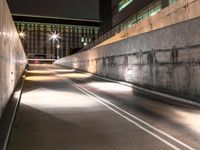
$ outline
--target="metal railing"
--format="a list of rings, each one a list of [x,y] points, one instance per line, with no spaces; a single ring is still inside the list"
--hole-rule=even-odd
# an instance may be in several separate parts
[[[41,59],[40,57],[42,57],[42,59],[50,59],[54,59],[56,57],[52,54],[47,54],[33,53],[28,53],[27,55],[27,59]]]
[[[129,28],[133,26],[137,23],[145,19],[154,15],[164,8],[178,1],[176,0],[155,0],[155,1],[146,6],[142,9],[131,16],[129,18],[125,20],[121,23],[111,29],[111,30],[100,36],[96,39],[90,43],[89,43],[85,46],[79,51],[77,52],[81,52],[92,48],[107,40],[117,34],[128,29]],[[166,5],[163,8],[162,4]],[[152,8],[152,4],[154,5]],[[134,23],[133,21],[134,19]]]

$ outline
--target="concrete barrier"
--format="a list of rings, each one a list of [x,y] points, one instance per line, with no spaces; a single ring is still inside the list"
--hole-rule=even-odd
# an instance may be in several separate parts
[[[55,64],[66,66],[74,68],[96,74],[109,78],[129,82],[142,87],[169,94],[188,99],[196,102],[200,102],[200,27],[200,18],[197,18],[179,23],[160,29],[128,38],[120,41],[99,47],[57,60]]]
[[[27,63],[27,61],[25,53],[20,40],[16,29],[10,12],[8,7],[7,4],[6,0],[0,0],[0,118],[2,114],[5,107],[8,102],[11,95],[21,75],[24,70]]]

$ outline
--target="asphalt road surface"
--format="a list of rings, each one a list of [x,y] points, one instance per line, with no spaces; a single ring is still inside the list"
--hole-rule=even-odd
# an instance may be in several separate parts
[[[25,81],[23,94],[13,127],[8,146],[8,150],[169,150],[173,149],[180,150],[192,149],[200,150],[200,112],[199,108],[186,105],[139,91],[127,86],[122,85],[111,81],[96,77],[90,74],[77,71],[72,69],[51,65],[31,65]]]

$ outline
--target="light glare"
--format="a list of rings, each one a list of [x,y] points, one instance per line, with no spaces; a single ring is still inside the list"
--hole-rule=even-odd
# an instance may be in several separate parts
[[[59,43],[56,47],[57,47],[58,50],[60,47]]]
[[[56,30],[55,32],[51,32],[50,36],[49,34],[48,37],[49,35],[49,40],[53,40],[53,42],[57,41],[58,43],[58,39],[61,38],[60,35],[60,33],[56,33]]]
[[[92,82],[87,84],[89,85],[89,86],[94,88],[108,92],[116,93],[123,92],[131,92],[132,90],[132,88],[127,86],[116,83],[108,82]]]
[[[25,34],[22,30],[20,33],[19,31],[19,37],[23,39],[25,38]]]

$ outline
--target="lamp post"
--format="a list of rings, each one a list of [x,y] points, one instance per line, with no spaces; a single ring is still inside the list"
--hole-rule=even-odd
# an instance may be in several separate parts
[[[62,38],[58,35],[60,34],[55,32],[57,31],[53,32],[51,32],[50,40],[54,41],[53,42],[53,50],[55,47],[55,42],[57,42],[58,43],[56,47],[57,49],[57,60],[59,56],[58,51],[59,47],[60,49],[59,40],[57,39]],[[54,56],[55,58],[55,55]]]
[[[61,58],[59,57],[59,53],[60,45],[59,44],[56,46],[57,50],[57,59]]]
[[[25,44],[25,39],[26,35],[24,31],[19,31],[18,34],[19,37],[24,48]]]

